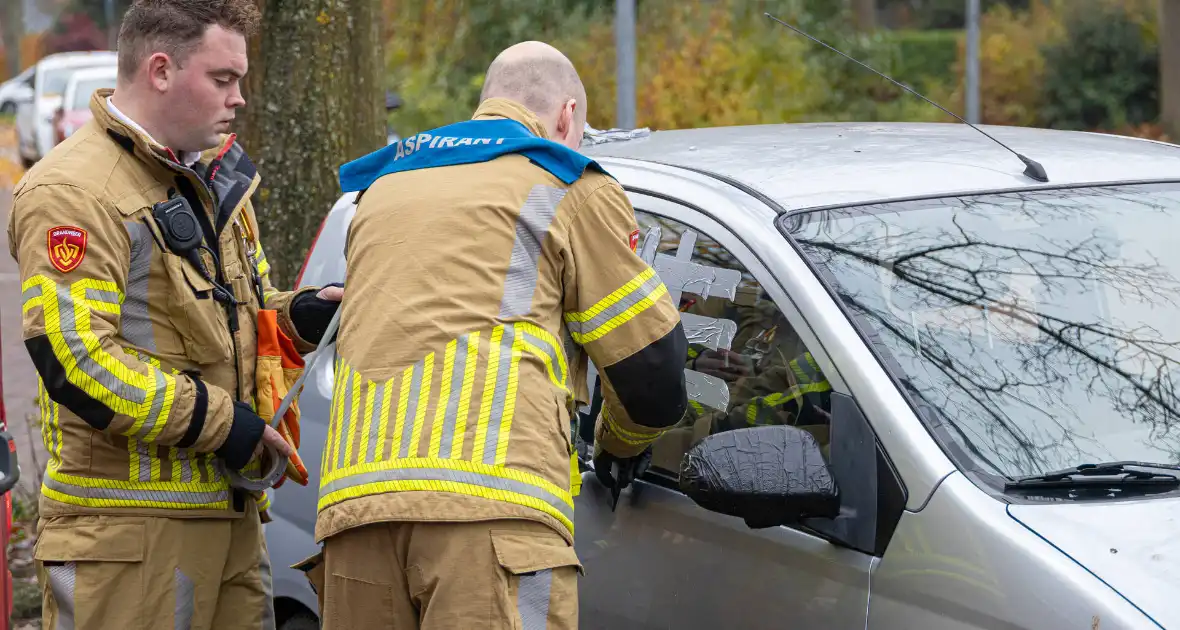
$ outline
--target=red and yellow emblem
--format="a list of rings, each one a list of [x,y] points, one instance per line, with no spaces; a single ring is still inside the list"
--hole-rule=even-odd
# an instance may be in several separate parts
[[[71,226],[59,226],[48,230],[48,252],[50,261],[58,271],[65,273],[73,270],[81,263],[85,255],[87,243],[87,232],[83,229]]]
[[[629,243],[630,249],[634,252],[636,252],[637,248],[639,234],[639,230],[634,230],[629,237]]]

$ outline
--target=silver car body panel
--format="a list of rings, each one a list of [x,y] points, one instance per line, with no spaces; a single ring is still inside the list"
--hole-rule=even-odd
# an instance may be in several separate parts
[[[985,495],[958,471],[945,480],[921,513],[905,512],[893,536],[890,547],[873,572],[868,627],[912,630],[1035,630],[1065,628],[1100,630],[1157,628],[1125,598],[1104,585],[1082,566],[1009,517],[1004,503]],[[1036,505],[1029,508],[1051,512],[1061,505]]]

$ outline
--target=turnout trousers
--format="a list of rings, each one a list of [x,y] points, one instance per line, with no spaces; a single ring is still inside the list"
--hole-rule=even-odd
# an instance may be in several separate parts
[[[35,557],[43,604],[44,630],[275,630],[271,569],[256,503],[248,501],[245,517],[230,519],[89,515],[51,517],[39,521]]]
[[[356,630],[378,628],[435,630],[448,629],[577,630],[577,579],[582,570],[573,548],[557,532],[542,523],[524,520],[494,520],[462,523],[412,522],[379,523],[346,530],[324,540],[322,562],[307,573],[320,598],[323,630]]]

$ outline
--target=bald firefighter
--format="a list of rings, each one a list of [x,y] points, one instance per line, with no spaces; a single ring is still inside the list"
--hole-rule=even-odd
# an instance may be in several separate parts
[[[262,528],[267,496],[230,487],[229,470],[259,471],[261,443],[291,452],[283,438],[256,413],[256,322],[260,309],[273,311],[279,327],[305,352],[313,349],[338,304],[310,289],[291,294],[273,288],[250,197],[261,180],[252,162],[227,130],[235,109],[244,105],[237,82],[247,71],[246,38],[260,22],[252,0],[154,0],[134,2],[121,23],[117,88],[96,91],[89,106],[94,118],[48,154],[16,185],[7,236],[22,279],[24,342],[40,377],[38,394],[43,439],[50,456],[41,489],[36,557],[46,630],[98,630],[140,628],[275,629],[270,568]]]
[[[362,191],[346,245],[348,292],[344,302],[330,427],[322,468],[316,539],[324,542],[322,568],[314,558],[303,567],[327,580],[320,587],[326,628],[576,628],[578,559],[574,550],[574,497],[580,478],[571,438],[571,417],[576,403],[585,400],[586,355],[600,367],[606,400],[597,428],[595,467],[618,472],[607,483],[622,485],[640,473],[651,443],[683,416],[687,404],[683,369],[688,345],[676,309],[659,277],[634,253],[638,233],[634,213],[620,185],[580,153],[587,97],[575,70],[561,52],[535,41],[508,48],[491,64],[475,118],[414,136],[341,168],[343,188]]]

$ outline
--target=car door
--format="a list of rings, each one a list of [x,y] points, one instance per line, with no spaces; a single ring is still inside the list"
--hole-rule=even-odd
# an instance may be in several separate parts
[[[631,192],[641,235],[640,252],[652,263],[679,306],[692,349],[686,378],[690,395],[689,417],[653,445],[653,470],[624,494],[612,512],[609,491],[595,481],[593,472],[584,472],[581,494],[576,499],[576,549],[587,571],[580,583],[580,628],[865,628],[870,570],[881,551],[877,538],[878,498],[900,489],[879,482],[877,442],[839,378],[828,384],[818,367],[832,365],[770,273],[731,231],[700,211],[683,204]],[[684,453],[710,433],[781,422],[792,414],[774,406],[811,387],[811,420],[801,421],[823,447],[842,494],[842,515],[836,519],[809,521],[806,526],[752,529],[741,519],[704,510],[677,489],[677,472]],[[587,443],[593,440],[591,413],[583,413],[578,436]],[[786,387],[781,374],[801,365],[811,378],[788,376],[794,387]],[[579,450],[588,458],[593,444],[582,444]],[[716,360],[729,356],[732,372]],[[896,500],[887,500],[892,511],[901,511]],[[823,417],[832,418],[830,427],[822,427]]]

